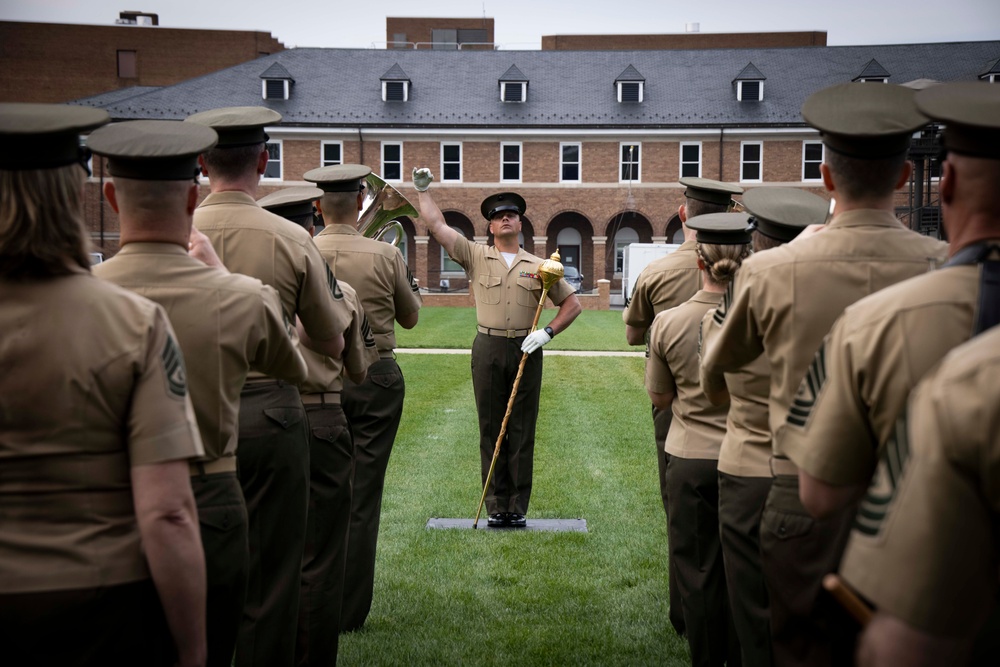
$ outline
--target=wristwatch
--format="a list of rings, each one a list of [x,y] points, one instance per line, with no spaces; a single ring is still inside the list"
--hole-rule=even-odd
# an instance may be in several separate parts
[[[546,326],[542,329],[551,337],[549,338],[554,338],[555,334],[553,330],[550,326]]]

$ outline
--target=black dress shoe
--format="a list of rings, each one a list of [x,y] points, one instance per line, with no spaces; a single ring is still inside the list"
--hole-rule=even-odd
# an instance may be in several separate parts
[[[509,525],[508,520],[508,514],[497,512],[489,515],[487,523],[488,527],[505,527]]]
[[[516,513],[507,513],[507,521],[509,526],[514,527],[526,527],[526,518],[524,514]]]

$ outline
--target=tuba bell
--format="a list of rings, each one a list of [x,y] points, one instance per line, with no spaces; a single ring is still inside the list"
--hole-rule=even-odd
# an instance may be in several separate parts
[[[405,231],[397,219],[404,216],[414,219],[419,217],[417,210],[403,195],[372,172],[365,178],[366,186],[363,207],[358,219],[358,229],[363,236],[382,241],[393,231],[392,241],[386,241],[398,247],[405,236]]]

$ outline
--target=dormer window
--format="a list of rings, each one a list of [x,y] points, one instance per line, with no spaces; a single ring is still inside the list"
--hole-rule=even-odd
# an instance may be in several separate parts
[[[527,101],[528,78],[513,64],[498,81],[500,89],[500,100],[503,102],[522,103]]]
[[[737,100],[743,102],[752,101],[761,101],[763,98],[763,81],[738,81]]]
[[[888,80],[891,75],[877,60],[871,59],[865,66],[860,74],[851,81],[860,83],[888,83]]]
[[[526,82],[501,82],[501,101],[506,102],[526,102]]]
[[[383,101],[389,101],[406,102],[408,99],[408,82],[404,81],[383,81]]]
[[[1000,58],[990,61],[979,75],[978,79],[991,83],[996,83],[1000,82]]]
[[[758,102],[764,99],[763,92],[765,77],[763,73],[750,61],[736,77],[733,82],[736,86],[736,90],[737,100],[741,102]]]
[[[620,103],[641,103],[644,98],[644,87],[645,79],[631,64],[616,78],[615,83],[617,91],[617,101]]]
[[[409,98],[410,80],[405,73],[397,63],[381,77],[382,97],[383,101],[388,102],[407,102]]]
[[[266,70],[260,75],[262,82],[262,98],[266,100],[285,100],[289,99],[291,90],[294,80],[288,71],[280,63],[275,62]]]

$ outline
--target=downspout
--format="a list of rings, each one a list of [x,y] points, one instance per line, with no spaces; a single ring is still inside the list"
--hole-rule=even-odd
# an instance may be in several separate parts
[[[99,217],[100,221],[100,242],[102,253],[105,249],[105,209],[103,196],[104,174],[104,158],[99,158],[100,170],[100,184],[99,191],[97,196],[100,213]]]
[[[362,130],[359,126],[358,130],[359,142],[359,150],[360,154],[359,159],[359,164],[365,164],[364,153],[364,142],[362,134]]]
[[[723,140],[724,136],[724,128],[720,126],[720,137],[719,141],[720,145],[719,155],[718,176],[718,181],[723,181],[723,150],[724,144]]]

